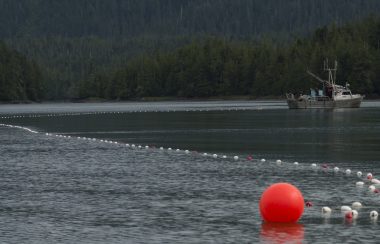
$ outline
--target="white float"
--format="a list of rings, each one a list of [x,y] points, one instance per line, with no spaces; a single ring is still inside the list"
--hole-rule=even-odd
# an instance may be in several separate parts
[[[378,212],[374,210],[370,212],[370,218],[373,219],[377,219],[378,217]]]
[[[371,183],[376,185],[380,185],[380,180],[373,178],[371,179]]]
[[[373,185],[371,185],[367,188],[371,191],[374,192],[376,189],[377,188]]]
[[[360,209],[362,206],[363,205],[359,202],[353,202],[352,204],[352,208],[355,209]]]
[[[344,212],[352,211],[351,207],[347,206],[341,206],[341,211]]]
[[[364,186],[364,182],[360,181],[358,182],[356,182],[356,186],[359,187],[363,187]]]
[[[324,206],[326,207],[322,207],[322,210],[321,210],[323,214],[330,214],[332,211],[330,207]]]
[[[359,211],[355,210],[350,211],[352,212],[352,216],[354,220],[355,219],[358,217],[358,212]]]

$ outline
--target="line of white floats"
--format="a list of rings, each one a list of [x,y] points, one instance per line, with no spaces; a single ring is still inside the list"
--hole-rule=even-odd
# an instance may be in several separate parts
[[[373,173],[367,173],[366,178],[371,185],[369,186],[369,190],[375,193],[380,193],[380,191],[376,188],[376,184],[380,186],[380,180],[376,179],[372,174]],[[334,173],[344,172],[345,175],[350,176],[352,173],[353,172],[349,169],[348,169],[341,171],[338,167],[334,167],[333,169]],[[365,183],[363,181],[359,181],[355,183],[357,187],[364,187]],[[363,174],[362,171],[357,171],[356,174],[358,178],[362,178]],[[314,163],[310,166],[314,169],[318,169],[318,165]],[[328,167],[329,166],[323,165],[322,165],[321,169],[327,169]],[[295,162],[295,163],[299,164],[296,162]]]
[[[362,204],[359,202],[354,202],[353,204],[352,202],[352,207],[346,206],[341,206],[340,211],[344,214],[345,218],[351,219],[355,219],[357,218],[359,214],[358,209],[362,208]],[[370,192],[376,193],[380,193],[380,192],[376,187],[376,185],[380,185],[380,180],[374,178],[372,173],[367,173],[366,178],[368,183],[371,184],[368,188]],[[350,176],[353,172],[349,169],[343,170],[339,169],[339,167],[334,167],[332,172],[336,173],[343,172],[345,175]],[[333,210],[329,207],[325,206],[326,207],[322,207],[322,213],[325,217],[329,217],[332,211]],[[378,216],[378,212],[374,210],[372,210],[369,214],[369,215],[372,220],[377,220]],[[365,183],[364,181],[360,181],[356,182],[356,187],[360,187],[358,188],[364,187]],[[357,170],[356,175],[358,178],[362,178],[363,174],[362,171],[358,171]],[[318,169],[318,164],[314,163],[310,165],[314,169]],[[320,167],[325,170],[329,167],[326,164]]]
[[[359,209],[361,209],[363,207],[361,203],[359,202],[353,202],[351,207],[346,205],[341,206],[340,210],[341,212],[345,217],[346,218],[350,219],[354,219],[358,218],[359,214]],[[332,211],[333,210],[329,207],[325,206],[326,207],[322,207],[322,212],[323,216],[328,217],[331,215]],[[374,210],[373,210],[369,213],[369,217],[373,220],[377,220],[378,216],[378,212]]]
[[[241,111],[256,110],[260,110],[263,108],[259,107],[252,107],[248,108],[231,108],[209,109],[211,108],[203,109],[196,108],[184,109],[169,109],[163,110],[151,109],[141,110],[119,111],[111,111],[104,112],[100,111],[98,112],[84,112],[62,113],[55,113],[37,114],[39,113],[33,114],[8,115],[6,115],[0,116],[0,119],[5,119],[28,118],[51,117],[75,116],[91,115],[112,114],[118,114],[141,113],[157,113],[180,112],[196,112],[219,111]]]
[[[133,149],[149,149],[154,147],[126,143],[122,143],[115,141],[84,137],[77,136],[61,135],[62,134],[45,133],[46,136],[61,138],[74,139],[90,141],[98,141],[102,143],[105,143],[118,145]],[[340,210],[346,218],[352,219],[356,219],[359,215],[358,211],[363,205],[359,202],[353,202],[352,207],[346,206],[341,206]],[[372,173],[367,173],[366,177],[368,182],[372,183],[369,187],[370,192],[379,193],[379,191],[375,185],[380,185],[380,180],[374,178]],[[222,155],[212,154],[204,152],[204,153],[199,154],[207,157],[226,159],[230,158],[236,161],[240,159],[240,157],[236,155],[232,157],[228,157],[227,155]],[[33,133],[40,133],[27,127],[5,124],[0,124],[0,126],[12,128],[21,129]],[[194,153],[198,154],[200,153],[193,151],[187,150],[175,149],[175,150],[170,147],[166,149],[162,147],[157,148],[161,151],[166,150],[168,151],[183,152],[186,154]],[[324,206],[326,207],[322,207],[322,216],[329,217],[333,211],[330,207]],[[378,216],[378,211],[372,210],[369,215],[372,220],[377,220]],[[341,172],[349,176],[353,173],[349,168]],[[356,187],[362,187],[366,184],[362,181],[356,182]],[[310,165],[314,170],[318,169],[318,165],[314,163]],[[337,166],[333,168],[334,173],[337,173],[341,171]],[[363,172],[359,171],[355,174],[360,178],[363,176]],[[283,164],[282,160],[279,159],[274,162],[279,165]],[[249,161],[253,160],[253,157],[249,155],[245,160]],[[320,168],[325,170],[329,167],[324,166],[323,164]],[[293,165],[297,166],[299,163],[294,161]],[[266,162],[266,159],[261,159],[260,162]]]
[[[15,125],[1,124],[0,125],[0,126],[12,128],[15,128],[27,131],[32,133],[36,133],[34,134],[38,133],[38,132],[26,127],[19,126]]]

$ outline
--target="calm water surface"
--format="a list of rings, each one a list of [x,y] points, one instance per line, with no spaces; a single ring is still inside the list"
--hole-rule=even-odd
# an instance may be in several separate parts
[[[40,132],[35,134],[21,129],[0,126],[0,222],[0,241],[8,243],[267,243],[302,241],[306,243],[378,242],[378,222],[369,220],[370,210],[380,211],[380,196],[367,191],[367,187],[355,188],[356,170],[380,174],[380,102],[365,102],[361,109],[337,110],[288,110],[284,102],[230,102],[127,103],[0,105],[0,123],[23,126]],[[262,223],[258,209],[258,204],[262,191],[271,184],[283,181],[289,182],[300,188],[305,199],[313,202],[313,207],[307,208],[298,225],[280,226]],[[342,205],[349,205],[358,200],[365,206],[359,211],[359,219],[349,222],[343,219],[338,209]],[[328,219],[320,214],[321,206],[329,206],[335,210]],[[96,141],[76,139],[77,136],[116,141],[118,145]],[[350,168],[354,173],[349,176],[331,171],[334,165],[344,170]],[[312,170],[310,163],[329,164],[329,170]],[[203,152],[229,156],[225,159],[201,156]],[[144,149],[130,149],[120,142],[141,145]],[[69,139],[44,135],[52,133],[73,137]],[[172,147],[174,151],[158,150],[160,146]],[[232,155],[240,155],[240,161],[231,160]],[[254,161],[246,161],[247,155],[253,155]],[[276,158],[284,161],[283,165],[276,165]],[[267,159],[266,163],[258,162],[262,157]],[[292,164],[295,160],[301,164],[297,167]],[[185,149],[192,150],[188,155]]]

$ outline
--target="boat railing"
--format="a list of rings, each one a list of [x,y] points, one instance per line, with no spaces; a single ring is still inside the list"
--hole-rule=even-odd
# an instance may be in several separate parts
[[[332,100],[330,97],[326,96],[317,96],[314,98],[318,101],[328,101]]]

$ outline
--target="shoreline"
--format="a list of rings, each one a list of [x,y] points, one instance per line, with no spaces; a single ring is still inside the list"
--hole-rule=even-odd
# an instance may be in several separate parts
[[[86,103],[117,103],[140,102],[191,102],[214,101],[286,101],[286,97],[270,96],[259,97],[243,96],[214,96],[216,97],[198,98],[192,98],[170,97],[144,97],[137,99],[130,99],[126,100],[116,99],[112,100],[99,98],[73,99],[61,100],[54,100],[32,101],[28,100],[22,101],[0,101],[0,105],[25,104],[53,104]],[[380,97],[367,97],[362,101],[379,101]]]
[[[273,96],[261,97],[255,98],[248,96],[215,96],[217,97],[197,98],[192,98],[170,97],[144,97],[137,99],[130,99],[126,100],[118,99],[108,99],[96,98],[76,99],[50,100],[36,101],[32,101],[28,100],[22,101],[0,101],[0,105],[19,104],[35,104],[58,103],[115,103],[138,102],[176,102],[178,101],[183,102],[185,101],[190,102],[195,101],[193,102],[206,101],[244,101],[273,100],[285,100],[285,98]]]

